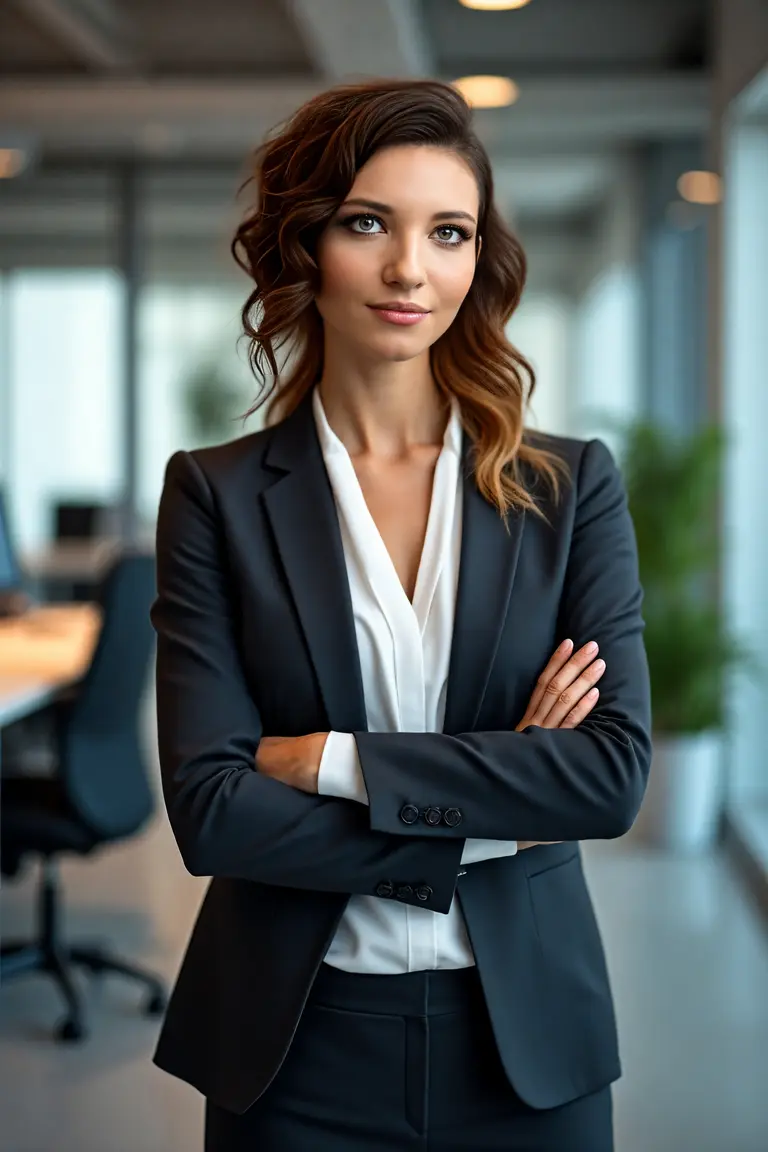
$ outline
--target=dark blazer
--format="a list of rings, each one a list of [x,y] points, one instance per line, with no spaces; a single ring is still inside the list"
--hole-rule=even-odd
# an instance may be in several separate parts
[[[157,529],[158,593],[151,616],[158,635],[157,690],[160,755],[167,811],[185,864],[192,873],[212,877],[169,1006],[154,1061],[226,1108],[242,1113],[264,1092],[286,1055],[312,984],[351,894],[377,895],[447,913],[455,895],[463,910],[504,1068],[519,1095],[537,1109],[555,1106],[608,1084],[620,1075],[614,1015],[601,941],[582,869],[578,840],[619,837],[630,828],[641,804],[651,756],[649,691],[635,541],[620,476],[604,444],[535,434],[540,442],[566,459],[574,476],[557,507],[540,491],[549,525],[531,514],[509,516],[509,530],[473,484],[466,436],[463,540],[444,733],[368,733],[350,597],[336,510],[307,397],[287,421],[222,446],[175,454],[168,464]],[[301,792],[254,771],[254,755],[262,734],[291,736],[329,729],[355,733],[371,806]],[[595,638],[607,663],[598,706],[577,730],[515,730],[539,675],[558,642],[569,636],[576,646]],[[565,841],[461,868],[464,837]]]

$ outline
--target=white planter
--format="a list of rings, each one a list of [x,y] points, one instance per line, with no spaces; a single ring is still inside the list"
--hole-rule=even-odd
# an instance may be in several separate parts
[[[643,841],[673,852],[705,852],[716,842],[723,801],[723,736],[718,730],[690,736],[662,736],[654,738],[653,760],[645,798],[633,831]]]

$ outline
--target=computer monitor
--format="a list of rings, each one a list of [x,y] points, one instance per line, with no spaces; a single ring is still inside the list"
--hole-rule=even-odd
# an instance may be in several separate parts
[[[23,579],[11,532],[7,505],[3,490],[0,488],[0,594],[6,594],[23,591]]]

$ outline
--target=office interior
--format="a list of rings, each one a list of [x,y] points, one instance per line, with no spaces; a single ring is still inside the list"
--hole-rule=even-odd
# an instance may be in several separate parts
[[[475,77],[476,122],[493,161],[498,204],[523,241],[529,260],[528,285],[508,333],[538,372],[529,422],[555,434],[603,438],[622,463],[629,429],[644,421],[677,445],[714,426],[725,436],[716,489],[703,507],[715,528],[716,558],[705,575],[727,629],[758,658],[723,669],[723,716],[705,753],[672,764],[668,733],[661,733],[657,786],[629,835],[583,848],[616,995],[625,1074],[614,1089],[618,1152],[763,1152],[768,1146],[768,776],[764,732],[768,679],[759,658],[768,648],[766,452],[768,353],[768,8],[763,0],[375,0],[92,0],[10,0],[0,8],[0,611],[0,720],[3,758],[0,815],[12,822],[16,787],[45,808],[46,789],[94,712],[112,717],[111,753],[79,773],[102,821],[90,844],[70,828],[44,862],[40,826],[2,836],[1,943],[34,938],[42,922],[64,942],[87,940],[69,995],[26,954],[4,955],[0,972],[0,1152],[184,1152],[202,1145],[202,1102],[195,1092],[150,1064],[162,1010],[206,884],[182,867],[159,797],[148,607],[156,510],[170,454],[255,431],[261,416],[240,420],[256,394],[238,331],[247,285],[228,252],[251,154],[265,132],[318,90],[353,76],[436,76],[456,83]],[[109,972],[104,956],[122,959],[132,972]]]

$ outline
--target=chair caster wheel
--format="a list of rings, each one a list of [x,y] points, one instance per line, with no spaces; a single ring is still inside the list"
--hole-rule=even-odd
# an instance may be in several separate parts
[[[161,992],[155,992],[150,996],[145,1005],[144,1014],[151,1017],[158,1017],[164,1015],[167,1007],[167,1001],[165,995]]]
[[[73,1043],[78,1042],[85,1038],[86,1034],[86,1030],[81,1021],[70,1017],[64,1020],[58,1027],[56,1031],[56,1038],[59,1042],[68,1043]]]

